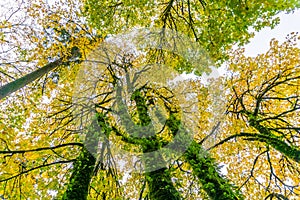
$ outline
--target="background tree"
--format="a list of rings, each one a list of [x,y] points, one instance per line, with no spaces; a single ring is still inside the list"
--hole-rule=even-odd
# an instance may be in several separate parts
[[[285,43],[280,44],[274,38],[270,43],[270,48],[267,53],[259,55],[255,58],[249,57],[245,57],[242,50],[238,50],[233,53],[229,63],[233,73],[228,79],[228,88],[230,89],[227,113],[227,117],[222,130],[219,135],[220,139],[218,143],[211,147],[213,152],[216,147],[218,153],[218,157],[226,163],[232,159],[231,155],[240,159],[234,164],[230,164],[228,175],[240,183],[240,188],[249,196],[254,192],[267,199],[278,198],[276,199],[295,198],[299,193],[299,187],[297,178],[299,173],[299,83],[299,48],[295,47],[299,40],[299,35],[294,32],[287,36]]]
[[[248,42],[250,38],[254,36],[254,32],[249,30],[251,27],[258,31],[267,26],[274,27],[279,23],[279,18],[274,16],[282,11],[290,12],[296,7],[300,6],[297,0],[288,1],[284,0],[276,1],[267,1],[263,0],[257,1],[246,1],[232,0],[228,1],[194,0],[183,1],[179,0],[161,1],[114,1],[114,0],[102,2],[95,0],[85,0],[83,10],[90,24],[105,34],[113,34],[128,30],[135,26],[148,27],[168,28],[183,33],[192,37],[204,48],[210,53],[211,58],[220,63],[229,57],[226,53],[234,44],[242,45]]]

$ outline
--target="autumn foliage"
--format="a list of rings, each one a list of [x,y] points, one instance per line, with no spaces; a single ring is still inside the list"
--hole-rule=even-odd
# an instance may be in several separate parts
[[[255,57],[247,57],[239,46],[245,45],[254,34],[250,28],[258,31],[265,27],[275,27],[280,21],[275,16],[280,12],[291,12],[300,6],[297,0],[263,1],[211,0],[129,1],[68,0],[64,1],[24,0],[15,0],[12,5],[1,3],[0,14],[0,198],[5,199],[155,199],[225,199],[300,199],[300,178],[300,63],[299,34],[294,32],[289,34],[283,44],[270,36],[270,47],[268,51]],[[196,65],[176,51],[166,51],[162,48],[148,49],[138,56],[111,48],[103,50],[101,45],[106,44],[116,35],[131,32],[135,27],[161,30],[160,42],[165,45],[167,29],[182,34],[194,42],[185,44],[174,43],[177,48],[191,49],[189,44],[202,49],[207,53],[203,62]],[[153,160],[142,161],[146,168],[152,168],[153,161],[160,161],[160,167],[155,170],[128,172],[129,167],[139,163],[119,153],[118,148],[130,153],[149,153],[160,149],[171,142],[178,132],[185,133],[180,136],[181,144],[188,144],[180,156],[171,162],[166,161],[163,154],[153,154]],[[148,82],[150,75],[145,72],[153,63],[165,66],[156,70],[161,72],[154,78],[161,80],[194,72],[194,79],[179,80],[172,89]],[[208,63],[217,67],[226,66],[226,73],[204,83],[200,76],[211,70],[204,63]],[[151,135],[144,136],[133,127],[151,127]],[[128,123],[133,126],[122,126],[121,121]],[[105,63],[98,60],[101,56],[106,58]],[[138,77],[143,77],[143,82],[137,83]],[[125,113],[116,112],[125,108]],[[191,132],[192,138],[185,137]]]

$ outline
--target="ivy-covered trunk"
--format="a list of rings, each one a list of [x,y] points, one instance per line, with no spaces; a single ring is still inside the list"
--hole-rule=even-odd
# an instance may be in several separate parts
[[[219,174],[217,167],[214,161],[207,152],[205,152],[201,146],[194,141],[189,148],[185,154],[186,161],[192,166],[193,172],[198,178],[203,187],[204,190],[212,200],[238,200],[243,199],[242,195],[237,191],[235,190],[236,188],[231,184],[229,182],[226,178]]]
[[[169,170],[166,168],[162,168],[155,171],[150,172],[146,173],[146,178],[148,185],[149,191],[149,195],[151,200],[180,200],[181,196],[174,186],[171,180],[171,176]]]
[[[256,118],[249,115],[250,121],[249,119],[249,124],[257,130],[258,130],[260,134],[256,134],[251,137],[251,134],[249,137],[245,137],[245,140],[254,140],[258,141],[263,142],[270,145],[275,149],[280,152],[284,155],[293,160],[299,163],[300,163],[300,151],[298,147],[293,145],[289,145],[279,137],[273,134],[270,130],[270,129],[261,125]]]
[[[95,156],[97,152],[99,137],[99,133],[100,129],[95,119],[92,124],[88,129],[85,139],[85,147],[83,147],[73,166],[72,173],[66,190],[63,196],[62,200],[86,200],[88,195],[90,182],[93,175],[94,169],[96,164],[96,160]]]
[[[181,196],[174,186],[171,180],[171,176],[168,168],[166,167],[167,165],[161,155],[158,152],[153,154],[154,157],[149,161],[144,162],[146,170],[150,169],[150,172],[145,173],[146,179],[148,185],[149,191],[149,195],[151,200],[177,200],[181,199]],[[136,90],[133,94],[132,99],[134,99],[136,103],[141,127],[142,126],[149,126],[149,124],[153,126],[151,123],[151,119],[148,113],[148,108],[146,104],[146,98],[142,96],[140,90]],[[159,143],[160,145],[159,139],[155,136],[151,136],[153,137],[147,139],[151,141],[146,141],[142,144],[142,148],[144,153],[156,151],[159,149]],[[157,166],[160,168],[152,172],[156,167]],[[147,134],[151,135],[151,133],[145,133],[144,138]],[[154,128],[147,131],[152,130],[154,131]]]
[[[85,148],[83,148],[74,165],[72,172],[72,174],[69,180],[69,183],[62,199],[65,200],[86,200],[88,195],[88,191],[90,182],[94,169],[96,161],[95,157]]]

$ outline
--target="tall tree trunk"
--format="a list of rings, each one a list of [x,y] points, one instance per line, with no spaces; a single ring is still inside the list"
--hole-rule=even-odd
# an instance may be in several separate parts
[[[67,61],[65,63],[63,62],[63,58],[58,59],[55,61],[47,64],[41,68],[24,76],[5,85],[1,87],[0,88],[0,100],[14,92],[20,89],[39,78],[40,77],[46,74],[52,70],[63,64],[66,64],[71,61],[69,60],[73,60],[73,62],[81,62],[82,61],[77,59],[79,58],[80,60],[81,56],[80,49],[75,46],[71,48],[70,53],[72,55],[65,57]]]
[[[260,134],[253,134],[253,137],[251,134],[247,134],[251,137],[245,137],[245,140],[251,140],[263,142],[270,145],[275,149],[287,157],[299,163],[300,163],[300,151],[299,147],[291,145],[289,145],[279,137],[273,134],[271,130],[269,128],[265,127],[258,122],[257,123],[257,119],[250,119],[249,122],[250,126],[254,127]]]
[[[98,147],[99,135],[101,130],[95,120],[92,124],[88,129],[85,139],[85,145],[76,160],[73,167],[71,176],[66,190],[63,196],[62,200],[86,200],[88,195],[89,187],[91,179],[92,178],[96,163],[96,158],[95,158],[97,151]]]
[[[150,171],[145,174],[149,189],[149,195],[151,200],[181,200],[181,195],[174,186],[171,180],[171,176],[169,170],[166,166],[167,164],[159,153],[155,154],[154,152],[153,156],[154,156],[151,160],[143,162],[146,170],[152,170],[152,167],[159,166],[163,166],[163,167],[154,171]],[[141,127],[142,126],[149,126],[144,133],[143,138],[154,134],[154,128],[150,117],[148,113],[148,108],[146,104],[146,98],[142,96],[140,90],[135,90],[132,97],[135,100],[139,117]],[[142,148],[144,153],[155,151],[159,150],[159,142],[157,137],[153,136],[151,138],[151,142],[149,141],[142,145]],[[149,136],[147,140],[150,140]]]
[[[86,200],[88,195],[89,187],[90,182],[92,177],[96,161],[95,157],[85,148],[83,148],[74,165],[67,189],[64,194],[62,199],[65,200]]]
[[[214,161],[204,149],[198,144],[194,141],[185,154],[185,157],[187,161],[191,166],[193,170],[193,173],[197,176],[205,191],[211,199],[216,200],[236,200],[243,199],[242,195],[237,192],[232,184],[230,184],[228,180],[224,177],[221,176],[217,170],[217,166],[216,166]]]
[[[148,184],[149,190],[149,195],[151,200],[178,200],[182,199],[180,194],[176,189],[173,184],[171,180],[171,176],[168,169],[166,168],[162,168],[155,171],[150,172],[146,173],[146,179]]]
[[[34,81],[40,77],[44,75],[50,71],[54,69],[62,64],[62,59],[59,59],[55,61],[50,63],[49,63],[41,68],[24,76],[5,85],[1,87],[0,88],[0,100],[14,92],[20,89],[25,86]]]

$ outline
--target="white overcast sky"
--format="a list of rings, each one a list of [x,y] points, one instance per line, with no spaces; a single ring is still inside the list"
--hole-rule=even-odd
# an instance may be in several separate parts
[[[281,42],[285,41],[285,38],[289,33],[294,32],[300,32],[300,8],[293,13],[288,14],[282,13],[279,14],[280,20],[280,24],[278,25],[273,29],[269,28],[265,28],[260,31],[256,33],[255,37],[251,39],[249,44],[245,46],[245,54],[248,56],[256,56],[257,54],[261,54],[266,52],[269,48],[269,43],[272,38],[275,38]]]
[[[258,32],[255,33],[255,37],[250,40],[250,43],[244,46],[245,50],[245,55],[248,56],[254,57],[258,55],[259,54],[266,53],[269,49],[270,45],[269,45],[272,38],[278,39],[280,43],[284,42],[287,35],[292,32],[299,32],[300,34],[300,8],[292,13],[286,14],[288,13],[283,12],[277,15],[280,17],[280,24],[279,24],[273,29],[272,29],[268,27],[264,28]],[[204,74],[203,76],[202,74],[202,79],[203,83],[206,83],[207,78],[213,78],[217,77],[221,74],[225,74],[226,72],[226,65],[223,65],[223,66],[217,69],[216,68],[212,68],[212,73],[208,76]],[[189,75],[185,75],[185,77],[192,78],[196,77],[190,73]],[[298,43],[299,45],[299,49],[300,47],[300,43]]]

